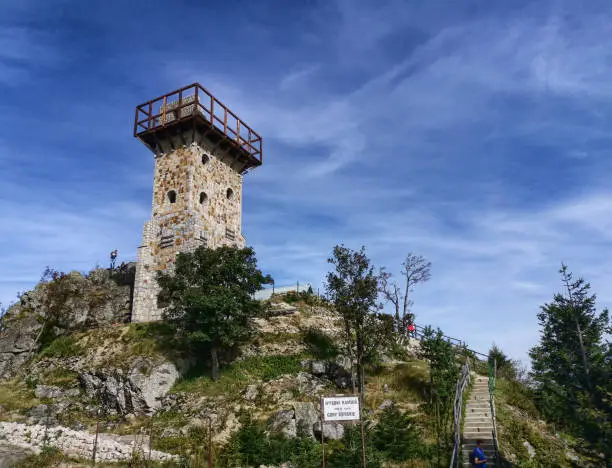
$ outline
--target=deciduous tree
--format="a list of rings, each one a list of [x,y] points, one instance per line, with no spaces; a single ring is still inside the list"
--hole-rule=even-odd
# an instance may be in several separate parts
[[[193,344],[207,344],[210,348],[213,380],[217,380],[219,376],[219,352],[222,347],[231,347],[248,339],[251,333],[250,319],[259,315],[262,309],[260,302],[253,299],[253,294],[262,288],[263,284],[271,282],[271,278],[265,275],[258,269],[254,251],[250,248],[239,249],[225,246],[215,249],[200,247],[192,253],[178,253],[174,271],[170,273],[159,273],[158,282],[162,289],[160,296],[170,303],[163,313],[164,319],[176,326],[178,333],[184,336]]]
[[[342,245],[336,245],[328,261],[336,269],[327,275],[326,293],[328,297],[342,317],[344,325],[346,342],[346,349],[352,361],[354,356],[357,363],[359,390],[363,396],[365,389],[365,381],[363,369],[364,357],[366,353],[367,338],[366,334],[371,315],[380,308],[377,303],[378,289],[378,279],[363,247],[358,251],[354,251]],[[353,389],[355,392],[355,383],[353,377]]]

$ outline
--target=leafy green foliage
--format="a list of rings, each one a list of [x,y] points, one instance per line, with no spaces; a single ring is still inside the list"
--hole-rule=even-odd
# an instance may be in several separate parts
[[[494,359],[496,366],[496,372],[498,377],[502,377],[513,380],[517,378],[518,371],[517,370],[517,362],[511,359],[494,343],[489,351],[489,359]]]
[[[608,459],[612,459],[612,353],[610,344],[604,337],[611,331],[608,310],[596,313],[595,304],[596,296],[590,293],[590,285],[581,278],[574,281],[564,264],[560,271],[562,282],[566,290],[565,294],[555,294],[552,302],[541,307],[538,317],[541,329],[540,343],[530,350],[533,371],[532,375],[536,386],[536,402],[543,415],[549,420],[582,437],[604,453]]]
[[[360,425],[354,425],[345,427],[345,434],[340,447],[330,453],[327,464],[331,468],[341,468],[358,467],[363,466],[363,454],[361,429]],[[375,430],[367,420],[363,426],[366,454],[366,466],[370,468],[379,468],[383,466],[383,454],[377,450],[374,443]]]
[[[226,467],[245,466],[278,465],[288,461],[292,466],[303,467],[317,467],[321,465],[321,446],[311,438],[300,435],[296,438],[290,439],[278,434],[267,434],[263,426],[248,417],[244,417],[241,429],[234,434],[221,457],[220,465]]]
[[[450,450],[450,445],[452,430],[452,412],[456,382],[459,377],[459,367],[455,358],[455,350],[452,344],[445,339],[440,329],[434,332],[432,328],[428,326],[424,330],[421,342],[420,357],[428,361],[430,366],[430,378],[429,401],[426,407],[427,412],[432,416],[433,428],[437,443],[435,447],[438,460],[445,457]]]
[[[178,332],[197,348],[206,345],[211,353],[213,379],[217,379],[219,375],[218,353],[220,348],[232,347],[251,338],[250,319],[261,314],[262,310],[261,303],[253,299],[252,295],[270,281],[270,277],[265,277],[258,268],[253,249],[249,248],[240,249],[225,246],[215,249],[200,247],[191,253],[178,253],[174,274],[159,273],[158,280],[161,287],[160,300],[170,303],[164,312],[164,319],[175,326]]]
[[[373,438],[373,444],[375,448],[383,454],[385,459],[397,462],[418,458],[422,455],[424,446],[423,441],[421,437],[420,430],[413,420],[407,413],[403,413],[393,406],[385,409],[382,413]]]
[[[344,323],[347,353],[351,358],[356,357],[358,374],[358,385],[361,395],[365,390],[365,382],[363,365],[366,355],[373,353],[377,343],[368,333],[372,328],[371,313],[379,308],[376,302],[378,293],[378,279],[363,247],[358,251],[354,251],[341,245],[336,245],[333,250],[332,257],[328,259],[328,263],[332,264],[336,270],[328,273],[326,289],[328,297],[342,317]]]

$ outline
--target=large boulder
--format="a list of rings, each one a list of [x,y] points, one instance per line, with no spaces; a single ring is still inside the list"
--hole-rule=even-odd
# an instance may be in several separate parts
[[[325,422],[323,425],[323,438],[326,440],[341,440],[344,436],[344,428],[343,424],[331,422]],[[313,426],[315,436],[319,439],[321,438],[321,422],[316,422]]]
[[[294,412],[298,434],[307,436],[314,437],[313,426],[319,419],[319,415],[313,403],[307,402],[296,402],[294,405]]]
[[[130,368],[126,375],[119,369],[87,371],[81,372],[78,377],[80,384],[88,396],[101,402],[107,411],[125,415],[130,413],[139,414],[151,414],[161,407],[163,399],[180,375],[174,364],[167,361],[160,363],[153,363],[145,358],[139,358]]]

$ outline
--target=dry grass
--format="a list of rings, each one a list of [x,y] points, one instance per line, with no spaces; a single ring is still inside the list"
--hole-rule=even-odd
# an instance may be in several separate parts
[[[3,409],[0,413],[0,418],[3,418],[5,412],[22,412],[41,403],[34,395],[34,391],[26,386],[24,381],[17,379],[0,383],[0,405]]]
[[[367,405],[373,408],[378,408],[383,401],[389,399],[398,402],[399,407],[408,404],[421,403],[424,399],[425,391],[429,381],[429,376],[427,364],[423,361],[416,360],[387,366],[382,366],[367,374],[366,395],[367,401]],[[388,387],[386,394],[383,390],[385,383]]]

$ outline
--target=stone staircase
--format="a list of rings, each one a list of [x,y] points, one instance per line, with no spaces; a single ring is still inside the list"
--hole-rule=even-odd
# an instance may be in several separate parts
[[[487,459],[487,468],[495,466],[495,452],[493,438],[493,426],[490,403],[488,383],[488,377],[476,376],[470,396],[466,402],[466,406],[463,427],[461,451],[462,454],[463,466],[470,466],[469,461],[469,455],[474,448],[478,439],[483,439],[483,450]]]

